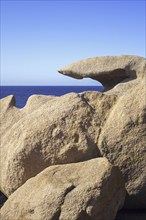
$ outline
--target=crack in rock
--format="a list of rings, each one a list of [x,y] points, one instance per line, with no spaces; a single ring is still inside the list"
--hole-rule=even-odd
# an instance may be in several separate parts
[[[58,215],[57,216],[59,217],[52,219],[55,220],[60,220],[60,218],[62,210],[62,206],[64,205],[65,199],[65,198],[70,192],[76,188],[76,186],[74,186],[71,182],[71,184],[65,191],[63,200],[60,206],[60,209],[58,213],[57,211]]]

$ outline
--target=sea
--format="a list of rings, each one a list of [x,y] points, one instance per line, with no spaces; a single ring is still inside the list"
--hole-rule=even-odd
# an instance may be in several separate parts
[[[86,91],[97,91],[101,92],[103,89],[103,87],[101,86],[0,86],[0,99],[10,95],[14,95],[16,100],[16,107],[21,108],[23,108],[26,104],[27,101],[30,96],[34,94],[45,95],[61,96],[62,95],[73,92],[78,93]]]

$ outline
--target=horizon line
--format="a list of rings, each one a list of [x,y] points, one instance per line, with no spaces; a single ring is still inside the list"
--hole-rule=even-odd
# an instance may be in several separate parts
[[[61,86],[59,87],[64,86],[79,86],[77,87],[84,86],[95,86],[93,87],[98,86],[104,87],[103,86],[99,84],[97,85],[0,85],[1,86]]]

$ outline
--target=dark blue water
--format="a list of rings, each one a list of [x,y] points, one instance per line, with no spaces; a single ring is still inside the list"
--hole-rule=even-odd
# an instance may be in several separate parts
[[[102,91],[104,87],[100,86],[1,86],[0,89],[0,98],[3,98],[9,95],[14,95],[16,99],[16,105],[19,109],[20,108],[24,107],[29,97],[30,96],[34,94],[45,95],[51,95],[60,96],[68,93],[73,92],[79,93],[85,91]]]

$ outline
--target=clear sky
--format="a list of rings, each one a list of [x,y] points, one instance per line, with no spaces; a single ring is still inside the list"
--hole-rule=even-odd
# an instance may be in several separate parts
[[[113,55],[121,55],[125,54],[145,56],[145,0],[110,0],[94,1],[88,0],[79,1],[75,0],[71,1],[51,1],[35,0],[31,1],[27,0],[23,1],[1,0],[1,85],[96,85],[97,83],[91,79],[79,80],[73,79],[58,73],[56,70],[63,66],[82,59],[96,56]]]

